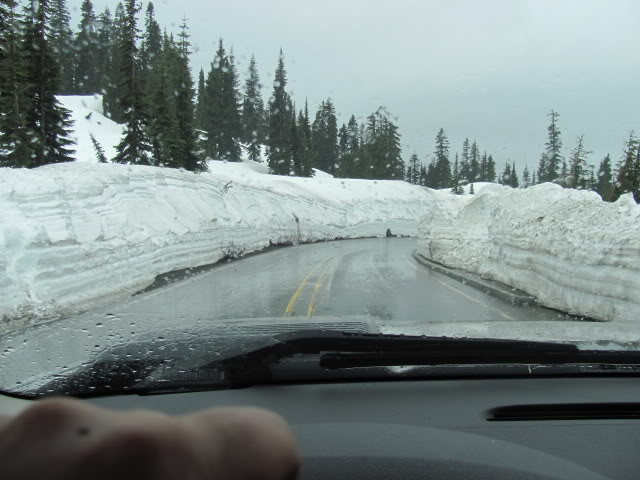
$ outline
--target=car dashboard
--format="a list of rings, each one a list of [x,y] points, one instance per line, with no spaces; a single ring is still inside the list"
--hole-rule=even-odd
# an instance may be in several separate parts
[[[298,440],[303,459],[303,479],[351,478],[356,479],[583,479],[637,479],[640,460],[640,381],[630,377],[538,378],[534,377],[326,383],[256,386],[242,389],[174,394],[115,396],[89,399],[92,404],[113,409],[149,408],[172,414],[182,414],[209,407],[236,406],[258,406],[277,412],[289,422]]]

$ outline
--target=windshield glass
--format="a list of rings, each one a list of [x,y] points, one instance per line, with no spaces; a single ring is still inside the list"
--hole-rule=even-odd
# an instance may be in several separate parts
[[[634,1],[389,1],[309,2],[153,2],[137,0],[0,0],[0,392],[15,394],[122,392],[162,366],[177,374],[275,342],[293,332],[340,332],[563,343],[593,350],[637,350],[640,333],[640,159],[637,95],[640,4]],[[126,385],[116,379],[127,368]]]

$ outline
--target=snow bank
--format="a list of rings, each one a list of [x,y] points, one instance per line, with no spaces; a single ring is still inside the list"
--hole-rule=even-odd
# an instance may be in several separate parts
[[[210,162],[210,173],[198,175],[178,170],[151,167],[80,163],[52,165],[32,170],[0,169],[0,318],[39,318],[67,315],[127,295],[152,283],[157,275],[173,270],[214,263],[230,253],[255,251],[276,243],[300,242],[385,235],[388,227],[396,234],[413,235],[417,234],[416,219],[428,207],[436,193],[403,182],[279,177],[265,174],[263,164]]]
[[[596,193],[561,188],[552,184],[544,184],[527,189],[513,189],[497,185],[485,186],[474,196],[456,197],[429,204],[419,223],[418,252],[427,258],[451,267],[463,269],[499,281],[535,296],[543,306],[603,320],[640,320],[640,207],[627,195],[614,204],[603,202]]]

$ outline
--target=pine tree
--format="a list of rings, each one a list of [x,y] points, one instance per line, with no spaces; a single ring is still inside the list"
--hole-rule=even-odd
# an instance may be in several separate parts
[[[218,49],[206,81],[204,98],[206,111],[203,127],[207,134],[207,140],[205,144],[206,155],[216,159],[235,161],[240,161],[241,147],[242,125],[240,115],[239,93],[232,59],[227,56],[222,39],[220,39]],[[286,123],[286,129],[290,129],[290,122]]]
[[[73,143],[69,138],[71,125],[70,112],[60,105],[55,95],[60,89],[60,79],[59,68],[47,38],[49,30],[49,5],[46,0],[31,2],[26,9],[26,22],[23,49],[27,66],[25,83],[27,100],[26,123],[26,131],[30,139],[30,147],[34,153],[29,164],[20,166],[35,167],[46,164],[74,161],[74,152],[70,147]]]
[[[522,184],[523,188],[528,188],[532,184],[531,182],[530,173],[527,165],[526,164],[523,173],[522,180]]]
[[[540,158],[538,167],[537,171],[538,179],[538,183],[542,183],[546,182],[548,159],[548,158],[546,153],[542,153]]]
[[[450,187],[452,182],[451,175],[451,167],[449,159],[449,142],[443,129],[441,128],[436,137],[436,145],[434,153],[435,162],[436,188],[441,189]]]
[[[476,194],[475,193],[474,186],[473,182],[470,186],[469,194],[472,195]]]
[[[558,126],[558,122],[559,114],[552,109],[548,115],[551,119],[551,122],[547,129],[548,133],[548,139],[545,144],[546,148],[546,166],[543,179],[540,180],[547,182],[558,182],[560,178],[563,159],[560,152],[562,147],[561,133]]]
[[[164,48],[154,59],[153,73],[154,77],[154,87],[149,98],[148,108],[149,118],[147,131],[151,142],[154,165],[177,168],[181,166],[178,160],[178,144],[180,140],[177,134],[177,124],[176,119],[177,111],[172,103],[172,87],[169,68],[173,58],[171,50],[173,46],[168,37],[165,37]]]
[[[113,20],[111,23],[108,33],[110,38],[109,51],[108,55],[110,59],[110,70],[106,71],[106,90],[103,100],[104,113],[114,121],[120,123],[124,121],[124,111],[123,106],[119,104],[120,99],[123,95],[122,86],[124,80],[121,67],[124,62],[122,45],[127,41],[126,36],[126,15],[124,5],[120,1],[116,7]],[[100,37],[107,35],[106,27],[101,29]]]
[[[454,163],[454,167],[452,177],[452,181],[453,185],[452,186],[451,193],[457,195],[461,195],[464,193],[464,189],[460,184],[460,174],[458,154],[456,152],[456,155]]]
[[[282,175],[289,175],[291,170],[290,133],[290,117],[292,114],[289,109],[289,96],[286,91],[287,81],[286,71],[284,61],[284,56],[281,49],[273,85],[273,93],[268,105],[268,120],[269,118],[268,132],[269,136],[268,143],[269,150],[268,155],[268,163],[272,173]]]
[[[25,89],[27,77],[27,67],[22,48],[22,39],[18,32],[19,17],[16,11],[17,4],[12,0],[0,0],[0,167],[23,167],[30,166],[33,153],[29,136],[27,132],[27,114],[29,102]]]
[[[496,164],[491,154],[490,154],[486,160],[486,164],[485,181],[490,182],[495,182],[496,178]],[[485,151],[483,158],[487,156]]]
[[[108,163],[108,161],[105,153],[103,148],[92,133],[90,133],[90,138],[92,143],[99,163]]]
[[[406,180],[413,184],[419,184],[420,164],[419,156],[415,153],[413,153],[409,161],[409,168],[412,175]]]
[[[75,92],[74,70],[75,58],[73,34],[70,25],[70,17],[67,5],[66,0],[46,0],[39,3],[46,9],[49,17],[48,39],[50,48],[52,54],[57,60],[60,78],[59,83],[59,91],[55,94],[71,94]]]
[[[511,185],[511,180],[512,170],[511,166],[508,161],[505,164],[505,168],[502,173],[499,179],[499,183],[502,185],[509,186]]]
[[[489,180],[488,171],[488,157],[485,149],[480,161],[479,176],[479,181],[484,182],[488,182],[493,180]]]
[[[611,201],[614,194],[614,190],[612,168],[611,159],[608,153],[601,161],[599,166],[595,188],[595,191],[606,201]]]
[[[304,153],[302,161],[303,171],[303,176],[308,177],[313,176],[313,169],[312,165],[313,161],[311,124],[310,121],[308,105],[308,101],[306,99],[304,112],[301,111],[299,118],[300,138],[301,147]]]
[[[136,0],[126,0],[125,16],[124,16],[122,37],[120,41],[120,70],[121,82],[119,86],[120,96],[117,103],[123,112],[123,119],[126,126],[126,134],[117,147],[117,154],[113,162],[128,164],[153,165],[154,161],[151,157],[151,145],[146,135],[146,130],[148,123],[148,118],[145,109],[145,98],[141,81],[137,57],[138,52],[137,43],[139,31],[137,27],[137,15],[141,9]]]
[[[405,171],[405,166],[401,156],[400,134],[397,127],[392,121],[388,112],[381,106],[377,111],[368,117],[360,155],[363,177],[374,179],[403,179]]]
[[[261,155],[261,145],[264,141],[264,104],[261,93],[262,87],[259,77],[256,60],[254,55],[252,55],[249,67],[247,78],[245,82],[245,92],[242,110],[243,132],[243,141],[247,144],[248,158],[254,161],[260,161]]]
[[[639,178],[637,169],[639,161],[638,156],[639,142],[633,131],[629,133],[629,138],[626,142],[622,158],[618,165],[616,185],[614,197],[614,200],[618,198],[625,193],[633,193],[636,201],[640,201],[640,191]]]
[[[142,77],[147,95],[153,95],[153,90],[157,85],[152,80],[154,77],[153,67],[161,54],[163,46],[163,37],[160,25],[155,18],[155,10],[153,2],[149,2],[145,14],[145,31],[140,49],[139,64],[139,70]]]
[[[481,181],[480,180],[481,171],[480,166],[480,151],[476,141],[474,141],[471,147],[470,152],[470,156],[469,179],[468,177],[469,182]]]
[[[99,93],[106,94],[108,89],[112,70],[112,60],[111,56],[112,50],[112,35],[113,23],[110,10],[106,7],[104,12],[99,15],[97,21],[97,36],[95,52],[96,83]]]
[[[98,33],[96,27],[96,19],[91,0],[83,0],[81,8],[81,20],[79,26],[79,31],[75,39],[75,70],[74,74],[75,84],[75,92],[82,95],[94,94],[100,91],[100,83],[98,75],[98,57],[96,53],[99,48],[98,37]]]
[[[175,103],[176,131],[178,141],[177,145],[176,160],[177,164],[189,171],[201,172],[206,170],[206,165],[197,152],[198,139],[195,128],[195,106],[194,102],[195,94],[189,59],[191,54],[187,21],[184,17],[180,29],[177,54],[175,60],[175,68],[173,80],[173,91]]]
[[[588,173],[587,157],[591,152],[587,151],[584,147],[583,141],[584,135],[580,135],[577,139],[577,145],[571,153],[567,176],[565,180],[566,187],[580,189],[586,189],[587,187],[589,171]]]
[[[534,170],[532,174],[531,183],[530,185],[533,186],[537,184],[536,171]]]
[[[469,183],[471,176],[471,160],[470,156],[471,150],[470,142],[468,138],[465,138],[462,149],[462,153],[460,165],[460,179],[463,185]]]
[[[335,109],[330,99],[322,102],[316,114],[315,120],[312,126],[312,141],[315,157],[314,166],[318,169],[330,173],[334,175],[338,161],[338,142],[337,121]]]
[[[206,116],[206,110],[205,87],[205,76],[204,71],[202,68],[199,73],[198,80],[198,86],[197,95],[195,120],[195,124],[198,129],[203,130]]]
[[[512,165],[512,168],[510,180],[510,186],[513,188],[519,188],[519,182],[516,170],[515,163],[515,161]]]

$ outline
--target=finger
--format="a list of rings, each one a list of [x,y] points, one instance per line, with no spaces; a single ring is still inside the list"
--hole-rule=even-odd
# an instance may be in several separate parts
[[[280,417],[269,411],[252,408],[228,408],[226,409],[213,409],[197,413],[185,418],[186,424],[191,426],[201,439],[198,443],[202,457],[208,459],[208,470],[215,475],[210,478],[219,478],[232,480],[249,478],[271,480],[296,479],[299,468],[300,461],[295,439],[286,422]]]

